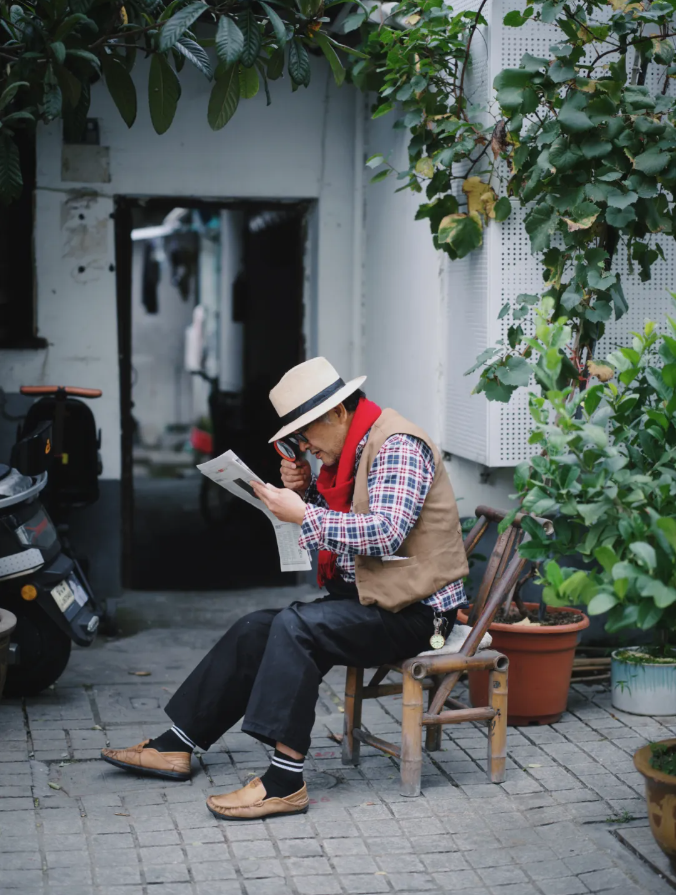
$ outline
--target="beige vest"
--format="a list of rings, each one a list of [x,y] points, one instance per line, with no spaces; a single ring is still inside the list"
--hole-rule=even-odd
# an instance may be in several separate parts
[[[397,612],[409,605],[432,595],[448,584],[464,577],[469,571],[464,548],[458,510],[451,484],[439,450],[424,431],[391,409],[385,409],[372,428],[362,454],[356,476],[353,503],[353,512],[363,514],[369,513],[368,474],[378,452],[388,438],[396,434],[406,434],[414,436],[425,442],[434,453],[435,475],[432,486],[425,499],[421,513],[413,528],[395,554],[406,559],[395,560],[379,557],[355,556],[356,579],[360,602],[365,605],[376,604],[392,612]]]

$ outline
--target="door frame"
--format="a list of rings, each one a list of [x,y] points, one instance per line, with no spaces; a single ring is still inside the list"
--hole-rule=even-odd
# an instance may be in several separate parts
[[[291,207],[302,210],[304,218],[303,226],[305,241],[302,262],[304,266],[302,294],[303,320],[301,336],[305,357],[312,356],[316,351],[317,313],[318,308],[316,255],[318,240],[317,199],[270,200],[260,199],[243,200],[205,199],[182,196],[134,196],[114,196],[114,214],[116,289],[120,410],[121,464],[121,580],[123,588],[132,588],[134,528],[134,513],[132,379],[133,322],[132,315],[132,270],[133,246],[131,235],[134,209],[142,208],[168,212],[177,207],[218,212],[223,210],[244,211],[250,213],[262,210],[282,210]]]

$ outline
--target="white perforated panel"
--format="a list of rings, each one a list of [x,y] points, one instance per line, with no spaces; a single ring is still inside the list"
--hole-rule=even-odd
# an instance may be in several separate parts
[[[449,452],[492,467],[515,466],[537,450],[527,444],[530,427],[526,388],[517,390],[508,404],[487,402],[483,396],[470,394],[478,378],[478,372],[467,378],[463,374],[483,350],[505,336],[511,318],[496,319],[501,308],[507,300],[513,304],[520,293],[539,294],[542,290],[542,270],[538,259],[531,254],[530,241],[522,225],[526,211],[514,203],[511,217],[501,225],[492,224],[486,229],[482,248],[463,260],[447,263],[447,344],[445,422],[443,448]],[[490,26],[474,39],[469,92],[474,103],[492,101],[492,83],[497,73],[504,67],[517,67],[525,52],[537,56],[549,56],[549,47],[560,35],[555,27],[531,22],[520,28],[505,28],[501,22],[508,11],[522,8],[522,0],[495,0],[483,9]],[[674,307],[667,291],[676,289],[676,245],[671,237],[666,236],[659,240],[668,261],[656,263],[651,282],[641,283],[637,275],[628,276],[625,247],[621,249],[615,269],[621,273],[630,311],[619,321],[610,320],[605,335],[597,347],[596,356],[601,359],[618,345],[630,343],[632,330],[642,329],[646,318],[661,322]],[[456,10],[479,8],[474,0],[463,0]],[[648,71],[647,86],[654,87],[657,73],[654,67]]]

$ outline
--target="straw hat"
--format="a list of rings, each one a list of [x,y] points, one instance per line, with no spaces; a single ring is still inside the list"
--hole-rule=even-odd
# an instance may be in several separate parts
[[[279,416],[282,427],[269,441],[272,442],[281,439],[318,419],[325,413],[339,404],[350,395],[359,389],[367,377],[362,376],[345,383],[332,365],[323,357],[316,357],[294,367],[286,373],[269,394],[270,400]]]

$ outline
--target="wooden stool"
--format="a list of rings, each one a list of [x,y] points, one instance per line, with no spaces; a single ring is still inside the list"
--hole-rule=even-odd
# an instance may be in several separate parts
[[[510,603],[515,590],[530,575],[520,578],[527,561],[518,554],[518,546],[530,539],[520,524],[525,514],[520,514],[498,538],[487,565],[469,620],[472,630],[458,652],[413,657],[397,665],[381,666],[364,687],[364,668],[348,667],[346,676],[344,730],[342,745],[342,764],[359,765],[361,743],[365,743],[401,760],[401,794],[412,797],[419,796],[422,765],[422,731],[426,728],[426,747],[428,751],[440,750],[442,725],[474,721],[487,721],[489,725],[487,775],[490,782],[501,783],[505,778],[508,678],[508,658],[492,650],[477,650],[499,607]],[[361,725],[362,701],[394,694],[403,694],[401,747],[363,731]],[[482,707],[471,707],[449,695],[463,673],[471,671],[489,671],[489,705]],[[476,510],[477,522],[465,539],[466,555],[470,555],[487,530],[490,522],[500,522],[507,513],[480,505]],[[402,683],[382,683],[391,671],[402,673]],[[429,690],[428,710],[423,709],[423,690]],[[550,521],[535,517],[541,524],[551,527]]]

